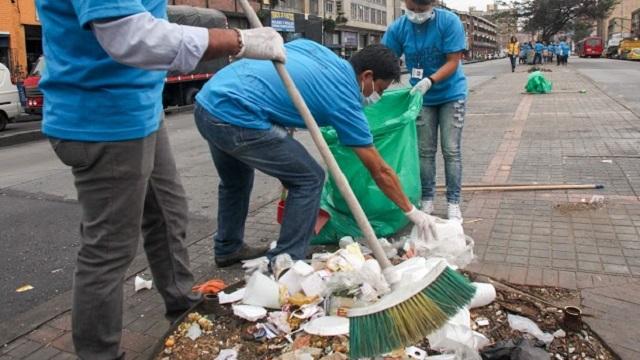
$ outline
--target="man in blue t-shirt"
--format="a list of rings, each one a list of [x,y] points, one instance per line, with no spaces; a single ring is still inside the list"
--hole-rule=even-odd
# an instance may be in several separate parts
[[[245,221],[248,211],[255,170],[261,171],[280,180],[288,191],[285,210],[277,246],[266,254],[270,259],[285,252],[295,260],[304,259],[316,220],[325,176],[324,171],[302,145],[287,133],[285,127],[304,128],[305,124],[292,102],[273,65],[265,62],[242,60],[228,66],[207,82],[196,98],[195,120],[201,135],[208,141],[215,166],[220,177],[218,213],[218,227],[214,240],[215,262],[221,267],[236,263],[241,259],[245,247],[243,242]],[[383,192],[403,210],[411,221],[426,231],[429,219],[411,204],[403,192],[397,175],[385,162],[373,145],[373,138],[363,111],[363,104],[374,103],[389,85],[400,78],[399,59],[387,48],[381,45],[372,45],[353,55],[349,61],[341,59],[326,47],[309,40],[296,40],[285,45],[287,56],[286,68],[319,126],[333,126],[342,145],[351,147]]]
[[[184,242],[187,222],[187,204],[163,124],[162,93],[166,70],[192,71],[200,60],[224,56],[231,56],[284,61],[285,56],[281,37],[271,28],[248,30],[207,29],[167,23],[167,0],[40,0],[36,2],[43,32],[43,45],[46,64],[40,84],[45,97],[42,130],[49,138],[56,154],[72,171],[82,212],[81,238],[73,284],[72,329],[75,350],[79,359],[110,360],[124,357],[120,349],[124,281],[127,269],[138,249],[138,240],[142,231],[144,246],[156,287],[164,300],[167,318],[173,320],[199,299],[191,291],[193,279]]]

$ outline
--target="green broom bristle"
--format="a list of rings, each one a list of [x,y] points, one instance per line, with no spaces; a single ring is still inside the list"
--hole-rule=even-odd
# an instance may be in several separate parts
[[[372,357],[417,343],[432,332],[440,328],[463,307],[470,302],[475,292],[475,288],[464,276],[447,267],[433,282],[419,293],[400,304],[381,312],[364,316],[350,318],[350,359],[356,359],[367,357]]]

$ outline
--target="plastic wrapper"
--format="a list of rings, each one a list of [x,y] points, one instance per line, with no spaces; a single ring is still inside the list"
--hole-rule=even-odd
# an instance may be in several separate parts
[[[552,90],[552,83],[548,81],[540,71],[536,71],[530,74],[529,74],[527,83],[525,86],[525,90],[529,93],[536,93],[541,94],[550,93]]]
[[[553,335],[542,331],[535,322],[529,319],[518,315],[508,314],[508,320],[509,324],[512,329],[531,334],[539,340],[543,341],[545,344],[549,344],[553,341],[554,337]]]
[[[488,345],[489,341],[485,336],[471,329],[471,321],[469,312],[466,308],[461,310],[441,328],[428,336],[429,343],[432,348],[441,352],[455,354],[455,360],[481,360],[478,350]]]
[[[474,255],[473,251],[474,243],[473,239],[465,234],[461,223],[457,221],[451,221],[431,216],[433,231],[420,234],[417,227],[414,227],[411,233],[409,243],[413,251],[418,255],[426,258],[437,257],[446,259],[448,263],[454,267],[463,268],[470,264],[474,260]]]

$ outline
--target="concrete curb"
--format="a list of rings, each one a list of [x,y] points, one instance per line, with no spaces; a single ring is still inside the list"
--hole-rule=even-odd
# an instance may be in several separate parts
[[[2,136],[0,136],[0,148],[3,147],[11,146],[33,141],[42,140],[46,138],[39,128],[32,130],[27,130]]]

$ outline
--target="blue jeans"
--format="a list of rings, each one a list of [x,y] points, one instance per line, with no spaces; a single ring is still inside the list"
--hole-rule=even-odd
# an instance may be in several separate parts
[[[438,139],[438,128],[440,131],[440,138],[445,167],[445,174],[447,190],[446,195],[448,203],[458,204],[460,200],[461,181],[462,175],[461,146],[462,134],[466,104],[466,100],[462,99],[434,106],[424,106],[421,115],[417,122],[418,133],[422,190],[422,200],[433,200],[435,195],[436,177],[436,158]]]
[[[325,175],[323,168],[319,165],[300,143],[292,138],[283,127],[273,125],[271,129],[263,130],[239,127],[224,122],[214,117],[198,104],[195,109],[195,121],[201,135],[208,141],[213,160],[219,176],[218,230],[214,237],[214,251],[216,256],[225,256],[237,251],[243,244],[245,222],[248,213],[255,169],[278,179],[289,190],[277,247],[266,254],[270,258],[282,253],[287,253],[295,260],[304,259],[316,221]]]

